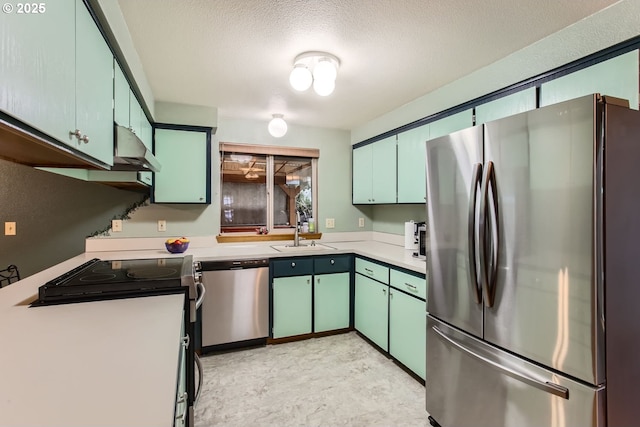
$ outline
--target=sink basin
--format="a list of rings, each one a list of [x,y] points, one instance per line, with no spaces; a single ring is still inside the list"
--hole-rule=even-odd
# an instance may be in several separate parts
[[[321,244],[316,243],[315,245],[307,244],[301,244],[298,246],[293,246],[293,244],[279,245],[272,245],[271,247],[276,250],[280,252],[306,252],[328,250],[335,250],[335,248]]]

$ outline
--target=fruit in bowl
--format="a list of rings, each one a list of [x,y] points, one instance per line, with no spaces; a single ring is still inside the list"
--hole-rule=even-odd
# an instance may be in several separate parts
[[[189,245],[189,239],[185,237],[181,237],[179,238],[173,238],[166,240],[165,245],[166,249],[171,253],[181,253],[185,252]]]

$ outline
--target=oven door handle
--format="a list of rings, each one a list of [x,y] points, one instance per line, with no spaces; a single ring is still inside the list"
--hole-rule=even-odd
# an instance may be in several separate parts
[[[198,296],[196,300],[196,310],[199,309],[202,304],[204,300],[204,297],[206,293],[206,289],[201,281],[199,281],[196,286],[197,286],[197,292]]]

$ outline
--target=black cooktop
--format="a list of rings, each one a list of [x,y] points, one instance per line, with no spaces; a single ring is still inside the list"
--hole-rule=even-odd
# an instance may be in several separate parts
[[[41,305],[140,296],[178,290],[182,290],[184,276],[192,274],[191,257],[172,258],[117,260],[108,261],[97,259],[93,259],[70,271],[46,283],[39,288],[39,300],[33,305]]]

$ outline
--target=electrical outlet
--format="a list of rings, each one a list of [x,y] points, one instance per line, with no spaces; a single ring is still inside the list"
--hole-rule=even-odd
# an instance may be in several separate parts
[[[9,236],[10,235],[16,235],[16,222],[5,222],[5,235]]]
[[[122,220],[112,220],[112,224],[111,229],[113,232],[121,232],[123,224],[122,225]]]
[[[166,220],[158,220],[157,227],[159,232],[166,232]]]
[[[325,224],[325,228],[329,229],[331,228],[335,228],[335,219],[333,218],[326,218]]]
[[[359,218],[358,221],[358,226],[360,227],[364,227],[365,225],[365,219],[363,218]]]

